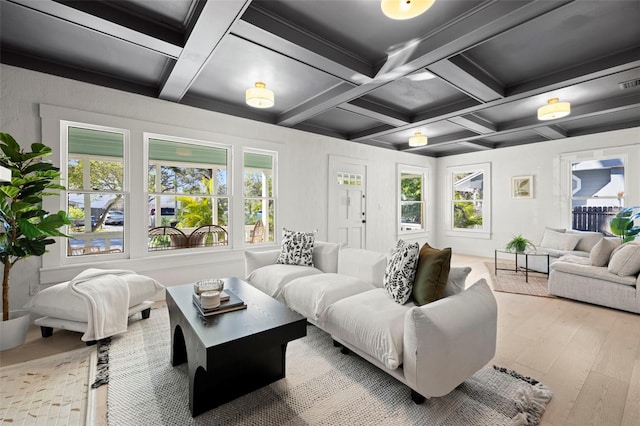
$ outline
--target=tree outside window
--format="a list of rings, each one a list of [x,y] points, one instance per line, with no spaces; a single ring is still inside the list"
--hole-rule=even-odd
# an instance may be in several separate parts
[[[475,238],[490,238],[491,226],[490,202],[491,186],[491,163],[481,163],[476,165],[448,167],[448,190],[450,198],[448,209],[447,230],[448,235],[457,236],[469,236]]]

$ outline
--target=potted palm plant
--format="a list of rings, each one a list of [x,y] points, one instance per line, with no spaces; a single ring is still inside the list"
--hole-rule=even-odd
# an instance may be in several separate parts
[[[529,240],[525,238],[520,234],[513,236],[512,240],[509,241],[506,246],[505,245],[506,250],[513,251],[520,253],[524,252],[528,247],[535,250],[535,245]]]
[[[40,143],[31,144],[31,152],[25,152],[10,134],[0,133],[0,148],[2,152],[0,159],[0,166],[10,171],[11,177],[4,182],[0,182],[0,260],[3,265],[2,298],[2,309],[3,317],[0,323],[0,350],[9,349],[24,343],[29,322],[29,311],[9,311],[9,280],[11,268],[20,260],[32,256],[40,256],[46,252],[46,246],[57,242],[52,237],[67,237],[58,229],[71,223],[64,211],[52,214],[42,209],[43,196],[56,195],[65,188],[59,184],[60,172],[58,168],[47,162],[39,161],[44,157],[52,154],[52,149]]]
[[[633,241],[640,232],[640,226],[635,226],[634,224],[635,220],[640,219],[640,207],[636,206],[632,206],[620,210],[616,216],[610,220],[610,224],[611,232],[615,235],[620,236],[622,243]]]

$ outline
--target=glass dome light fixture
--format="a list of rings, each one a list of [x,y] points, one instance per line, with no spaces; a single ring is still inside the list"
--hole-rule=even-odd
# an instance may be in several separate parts
[[[424,146],[428,144],[428,138],[425,136],[420,132],[416,132],[413,136],[409,138],[409,146],[412,147],[417,147]]]
[[[413,18],[427,11],[433,4],[436,0],[381,0],[381,6],[382,12],[388,17],[397,20],[404,20]]]
[[[548,100],[547,104],[539,108],[538,109],[538,120],[551,120],[561,118],[566,116],[570,114],[571,110],[569,102],[559,102],[559,98],[552,98]]]
[[[272,90],[266,88],[265,83],[261,82],[256,82],[254,86],[246,90],[246,102],[249,106],[257,108],[269,108],[273,106],[275,98],[274,93]]]

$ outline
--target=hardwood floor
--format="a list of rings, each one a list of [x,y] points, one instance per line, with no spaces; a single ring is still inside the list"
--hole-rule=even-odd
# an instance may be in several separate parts
[[[497,354],[491,363],[512,369],[540,380],[553,390],[554,394],[540,423],[547,426],[576,425],[632,426],[640,423],[640,315],[633,314],[563,299],[538,297],[495,292],[499,310]],[[28,343],[19,348],[0,353],[0,365],[4,366],[69,350],[84,346],[77,333],[58,331],[49,339],[41,339],[36,327],[29,334]],[[481,278],[490,279],[490,273],[482,263],[493,259],[459,255],[454,255],[452,262],[453,266],[471,266],[473,270],[468,280],[469,284]],[[97,398],[97,424],[105,424],[106,390],[103,386]]]

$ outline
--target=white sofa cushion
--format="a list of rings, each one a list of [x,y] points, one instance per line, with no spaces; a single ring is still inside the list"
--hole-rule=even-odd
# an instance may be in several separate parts
[[[608,271],[621,277],[628,276],[636,276],[640,271],[640,244],[630,243],[625,243],[613,251],[608,266]]]
[[[247,278],[248,282],[255,287],[270,296],[279,299],[283,287],[294,279],[310,275],[320,274],[323,272],[314,267],[298,265],[271,264],[252,271]]]
[[[603,234],[599,232],[587,231],[569,230],[565,233],[570,234],[578,235],[579,239],[574,249],[576,251],[580,251],[589,252],[593,249],[595,245],[603,239]]]
[[[326,273],[336,273],[338,268],[338,260],[340,249],[340,244],[316,241],[313,250],[313,263],[316,268]]]
[[[319,320],[327,307],[340,300],[350,296],[374,289],[373,285],[357,278],[334,273],[325,273],[316,275],[307,276],[295,279],[288,283],[282,290],[282,298],[287,306],[306,317],[315,321]]]
[[[577,234],[569,233],[565,233],[559,232],[546,228],[543,237],[540,247],[551,249],[566,251],[574,250],[580,238]]]
[[[595,279],[604,280],[620,284],[632,286],[636,285],[636,277],[630,276],[620,276],[608,271],[607,267],[597,267],[589,265],[583,265],[575,263],[560,261],[561,260],[555,262],[551,265],[551,269],[563,272],[569,274],[583,276]]]
[[[602,238],[593,248],[590,253],[590,259],[591,265],[599,267],[607,266],[612,253],[614,249],[620,245],[619,240],[615,239]]]
[[[448,279],[447,283],[444,290],[443,297],[451,296],[459,293],[465,289],[465,285],[466,279],[472,270],[472,268],[468,267],[451,267],[449,272]]]
[[[374,358],[390,369],[396,369],[401,365],[403,357],[403,346],[404,318],[406,311],[416,305],[412,301],[402,305],[394,302],[385,289],[378,288],[342,299],[329,306],[321,318],[324,322],[328,332],[337,338],[360,349]]]
[[[338,268],[337,273],[354,277],[373,284],[376,287],[383,287],[383,279],[387,262],[385,254],[363,249],[341,248],[338,260]]]
[[[88,322],[87,309],[85,300],[69,288],[69,282],[67,281],[44,289],[36,294],[24,307],[26,309],[40,315],[67,320],[81,322]],[[165,288],[154,279],[143,275],[132,274],[128,274],[121,277],[125,280],[129,288],[129,307],[135,306],[155,296],[157,292]]]

